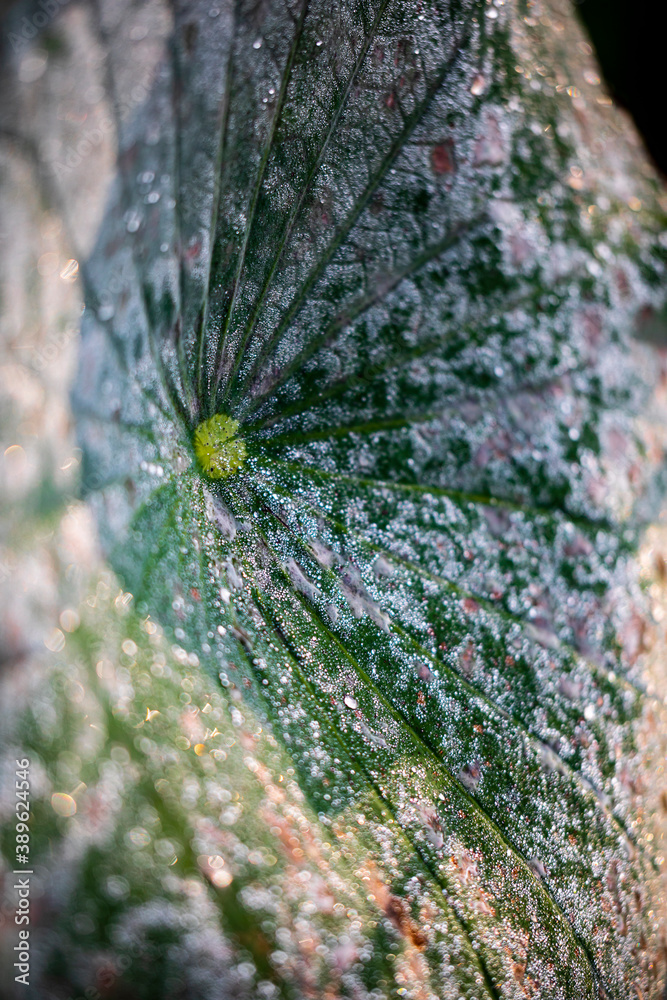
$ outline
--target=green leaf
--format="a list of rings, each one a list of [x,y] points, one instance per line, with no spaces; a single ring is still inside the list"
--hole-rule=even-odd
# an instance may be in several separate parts
[[[439,997],[657,997],[660,992],[657,853],[637,816],[630,771],[642,767],[644,713],[638,633],[642,603],[633,549],[657,485],[645,419],[659,375],[655,354],[632,339],[638,318],[658,314],[664,303],[663,195],[603,93],[578,26],[555,6],[464,2],[270,3],[190,4],[177,12],[167,57],[144,108],[121,124],[118,180],[86,276],[87,296],[75,406],[84,454],[84,477],[110,557],[143,614],[155,616],[187,652],[271,727],[294,763],[303,792],[325,827],[357,818],[387,894],[373,897],[413,961],[393,984],[375,985],[362,970],[385,956],[379,937],[340,995]],[[298,977],[287,971],[281,989],[301,996]],[[124,52],[111,47],[111,68],[119,73]]]

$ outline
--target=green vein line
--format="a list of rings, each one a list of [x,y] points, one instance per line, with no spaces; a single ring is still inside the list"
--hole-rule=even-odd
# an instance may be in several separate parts
[[[391,800],[382,791],[361,758],[344,741],[340,732],[326,713],[324,717],[328,731],[333,736],[347,758],[354,762],[356,768],[364,775],[370,789],[380,819],[384,819],[383,813],[387,813],[392,820],[396,831],[411,854],[419,857],[422,864],[438,888],[438,896],[444,909],[449,913],[465,937],[484,981],[485,987],[493,1000],[501,1000],[485,962],[473,945],[468,923],[461,917],[443,893],[449,889],[447,880],[438,872],[416,841],[399,820]],[[253,588],[252,593],[258,605],[264,608],[264,616],[281,643],[286,657],[292,662],[294,671],[316,705],[322,702],[316,690],[301,668],[301,664],[281,626],[257,589]],[[247,651],[242,647],[244,655],[252,667],[252,661]]]
[[[444,411],[452,408],[457,400],[460,403],[468,398],[478,398],[472,393],[458,397],[454,396],[454,401],[443,402],[438,410],[408,413],[402,417],[395,417],[384,420],[371,421],[354,425],[341,425],[311,432],[290,432],[276,435],[270,439],[271,443],[286,444],[296,444],[341,437],[354,433],[364,434],[413,425],[435,419]],[[497,399],[503,399],[521,388],[532,389],[542,389],[552,386],[561,376],[555,375],[539,381],[508,388],[504,387],[502,393],[498,393],[496,387],[491,387],[485,390],[478,390],[478,395],[495,392]],[[250,425],[250,432],[257,433],[264,427]],[[417,347],[412,356],[419,357],[421,352]],[[326,399],[327,394],[323,393],[320,399]],[[577,368],[569,370],[567,374],[571,374]]]
[[[128,535],[140,519],[152,505],[156,499],[173,488],[177,481],[176,477],[172,476],[164,481],[144,499],[134,511],[126,529]]]
[[[159,563],[163,547],[162,543],[169,529],[176,524],[176,517],[177,505],[171,504],[165,513],[165,518],[154,539],[154,547],[150,550],[142,564],[139,576],[139,594],[145,593],[148,576],[154,567]],[[138,514],[148,506],[148,499],[135,512],[128,527],[128,535],[132,526],[136,521]],[[173,479],[160,487],[152,496],[169,486],[173,486]],[[135,594],[135,599],[139,595]]]
[[[454,47],[454,52],[441,68],[426,95],[408,119],[405,126],[394,140],[382,160],[373,178],[369,183],[345,222],[329,245],[326,251],[311,271],[287,309],[282,319],[266,343],[244,381],[244,385],[252,380],[265,361],[272,353],[285,332],[302,307],[309,292],[322,275],[336,252],[344,243],[355,224],[408,139],[428,109],[436,94],[459,59],[459,49],[467,41],[470,28],[468,23]]]
[[[404,729],[420,756],[430,758],[433,762],[434,768],[445,776],[450,786],[460,794],[473,813],[479,814],[483,821],[497,837],[499,841],[517,860],[538,890],[549,902],[560,917],[567,933],[587,960],[595,979],[602,982],[603,978],[599,972],[594,958],[585,942],[581,940],[570,923],[557,899],[532,869],[521,851],[507,839],[500,828],[487,811],[449,770],[433,749],[410,724],[401,711],[397,710],[370,676],[336,636],[306,602],[304,597],[293,588],[291,579],[282,566],[277,554],[263,535],[265,542],[273,554],[279,571],[300,603],[311,616],[327,639],[329,644],[335,646],[350,664],[366,689],[371,691],[398,725]]]
[[[190,423],[187,412],[181,401],[156,340],[155,331],[149,319],[150,311],[147,300],[146,289],[142,281],[141,285],[142,293],[141,297],[143,301],[146,314],[149,349],[164,392],[172,407],[173,411],[180,420],[183,428],[187,433]]]
[[[172,69],[172,99],[174,110],[174,130],[173,185],[177,194],[174,214],[176,233],[176,244],[181,250],[178,255],[178,280],[179,304],[177,324],[175,332],[179,374],[186,401],[186,407],[191,415],[194,411],[194,395],[183,344],[182,318],[185,300],[185,269],[182,248],[183,224],[182,171],[182,147],[181,128],[182,118],[181,95],[183,88],[180,62],[173,35],[169,45]]]
[[[353,536],[374,551],[387,555],[390,560],[462,597],[474,599],[487,613],[511,624],[519,625],[525,633],[528,623],[518,615],[504,608],[498,606],[484,596],[468,590],[455,582],[432,572],[416,563],[402,557],[383,546],[370,540],[361,533],[334,518],[323,509],[307,503],[266,477],[266,481],[274,488],[284,493],[327,521],[343,533]],[[609,683],[632,693],[639,698],[652,700],[659,702],[658,696],[650,696],[647,692],[627,678],[615,672],[613,682],[607,668],[586,658],[568,642],[558,638],[560,651],[580,662],[586,664],[594,676],[603,678]]]
[[[343,473],[326,471],[296,462],[283,460],[274,457],[263,458],[255,454],[252,459],[270,472],[275,465],[280,465],[295,474],[304,474],[315,481],[319,477],[323,479],[375,490],[401,491],[407,493],[444,497],[461,504],[467,503],[499,508],[533,517],[555,517],[560,514],[566,521],[590,530],[615,532],[619,529],[605,520],[597,521],[584,515],[572,514],[560,507],[548,506],[534,506],[485,494],[479,494],[442,487],[372,479],[347,475]]]
[[[547,749],[561,764],[563,769],[584,793],[597,803],[613,826],[619,829],[634,844],[634,839],[609,807],[604,805],[594,786],[583,784],[582,776],[564,760],[560,754],[553,750],[535,730],[517,716],[498,705],[485,691],[465,678],[444,660],[440,660],[392,618],[390,627],[413,645],[438,668],[442,669],[472,696],[479,698],[494,711],[513,723],[518,730],[526,735],[541,748]],[[471,597],[483,605],[489,613],[494,613],[524,627],[523,620],[504,612],[453,582],[426,571],[417,565],[394,554],[383,546],[372,543],[361,534],[350,529],[326,514],[323,510],[301,501],[301,506],[322,517],[335,527],[356,537],[371,550],[388,556],[391,561],[435,582],[459,596]],[[597,666],[579,655],[575,650],[563,643],[563,650],[588,667],[594,675],[598,673]],[[616,675],[616,684],[637,695],[643,695],[625,679]],[[338,581],[333,571],[320,566],[320,571],[337,585]],[[298,544],[307,556],[311,557],[300,538],[292,532]],[[600,675],[609,680],[604,670]]]
[[[226,74],[225,87],[221,110],[221,119],[219,129],[219,137],[214,168],[214,190],[209,229],[214,242],[216,237],[222,200],[222,173],[229,123],[234,64],[234,49],[237,29],[236,6],[233,7],[234,16]],[[203,388],[204,368],[205,336],[213,275],[214,245],[211,245],[209,256],[206,286],[200,312],[195,342],[195,354],[197,370],[197,395],[201,406],[204,398]]]
[[[401,429],[430,421],[437,418],[445,407],[441,409],[419,413],[414,413],[388,418],[383,420],[379,419],[353,425],[345,425],[329,428],[311,433],[288,433],[271,437],[271,444],[282,445],[304,444],[312,442],[344,437],[352,434],[367,435],[388,430]]]
[[[166,396],[183,423],[187,427],[188,419],[165,368],[160,352],[156,348],[145,287],[141,275],[141,270],[137,259],[138,249],[134,242],[130,256],[138,284],[141,289],[140,299],[143,309],[150,350]],[[122,130],[122,118],[120,112],[120,104],[112,60],[107,58],[104,70],[108,91],[110,95],[116,129],[118,145],[120,149]],[[122,196],[127,206],[134,204],[134,194],[125,170],[120,170]],[[96,20],[103,44],[111,53],[112,47],[108,34],[103,26],[103,18],[98,14]],[[178,200],[178,190],[175,188],[174,192]],[[96,3],[98,10],[100,5]]]
[[[351,759],[365,776],[374,798],[378,801],[381,819],[383,809],[387,810],[394,821],[395,827],[411,854],[417,855],[437,886],[444,890],[441,897],[445,908],[462,931],[492,1000],[501,1000],[483,957],[475,949],[467,922],[458,914],[447,898],[448,882],[434,867],[419,845],[399,820],[390,801],[375,782],[363,761],[345,742],[327,710],[323,715],[327,728],[341,747],[345,756]],[[256,587],[252,587],[252,594],[257,604],[264,609],[264,618],[277,636],[288,658],[292,661],[295,672],[315,704],[321,704],[321,697],[303,670],[301,664],[273,611],[267,606],[264,596]],[[279,571],[285,576],[276,553],[261,530],[255,524],[255,528],[269,550]],[[239,646],[253,673],[257,678],[257,672],[251,657],[240,641]],[[244,558],[244,563],[252,579],[252,568]],[[271,702],[265,697],[267,705],[273,710]]]
[[[197,552],[197,561],[199,569],[199,584],[202,595],[209,594],[215,589],[212,585],[204,566],[204,545],[199,545]],[[202,612],[202,617],[207,629],[213,631],[216,623],[211,618],[211,610],[214,605],[212,600],[203,600],[199,606]],[[288,984],[273,975],[273,971],[267,964],[266,968],[272,978],[276,980],[284,1000],[297,1000]],[[174,519],[175,508],[172,508],[170,515],[160,531],[158,540],[162,539],[166,531],[170,526]],[[200,526],[194,517],[190,517],[190,529],[198,530]],[[221,925],[229,930],[232,935],[237,937],[233,928],[223,920]],[[213,897],[216,904],[220,903],[220,896],[217,892]],[[186,509],[186,513],[191,513],[189,505]],[[225,692],[225,698],[229,704],[229,698]],[[220,916],[220,907],[218,904],[217,909]]]
[[[351,373],[348,377],[338,380],[322,391],[300,399],[289,405],[283,407],[278,414],[269,415],[266,419],[245,425],[246,433],[253,433],[268,427],[273,427],[287,419],[312,409],[351,389],[358,387],[362,382],[367,389],[373,380],[390,371],[444,347],[451,341],[456,332],[462,332],[470,327],[470,322],[460,330],[450,329],[446,335],[428,339],[418,344],[411,350],[389,355],[382,362],[370,363],[363,375]],[[585,364],[578,364],[554,373],[550,376],[535,383],[522,383],[520,387],[532,389],[551,385],[558,380],[584,370]],[[242,419],[244,420],[268,401],[268,393],[264,393],[246,409]],[[517,299],[508,308],[514,308],[521,303],[534,298],[534,291]],[[460,346],[464,350],[469,345],[467,341]],[[281,377],[279,385],[286,380]]]
[[[300,193],[291,210],[270,269],[259,292],[253,311],[246,325],[242,340],[242,352],[252,337],[260,313],[283,255],[284,250],[293,230],[295,222],[316,174],[320,167],[332,137],[345,109],[350,94],[364,62],[382,16],[390,0],[382,0],[340,99],[337,105],[316,157],[308,174]]]
[[[508,623],[518,625],[525,631],[530,623],[517,614],[495,604],[487,598],[431,571],[420,565],[402,557],[383,546],[371,541],[358,532],[333,519],[324,511],[320,509],[320,515],[341,530],[353,535],[373,550],[385,554],[390,560],[423,577],[430,580],[464,598],[471,598],[489,614],[497,616]],[[603,677],[609,682],[609,671],[586,659],[568,642],[558,637],[559,647],[562,651],[579,661],[587,664],[593,674]],[[625,678],[616,674],[616,684],[643,698],[646,694]]]
[[[482,221],[482,217],[476,217],[468,222],[459,224],[442,239],[426,249],[412,261],[384,280],[378,280],[377,289],[360,298],[332,320],[321,334],[315,338],[286,365],[281,369],[278,376],[260,396],[256,397],[244,416],[253,412],[264,402],[265,397],[287,381],[292,374],[305,363],[319,350],[327,346],[339,332],[381,301],[402,282],[454,246],[469,230]]]
[[[310,0],[303,0],[298,22],[281,81],[281,85],[272,122],[270,134],[260,162],[250,204],[242,245],[232,286],[232,292],[222,329],[219,335],[215,356],[213,385],[211,392],[211,408],[213,407],[218,387],[223,374],[222,370],[229,332],[234,312],[252,229],[254,225],[257,206],[266,168],[274,143],[281,117],[292,68],[300,40]],[[241,364],[245,342],[242,340],[226,383],[222,401],[223,405]]]
[[[368,389],[372,380],[433,351],[439,347],[445,346],[452,336],[453,330],[447,336],[426,342],[409,352],[391,355],[381,363],[370,363],[366,372],[362,375],[353,374],[330,385],[328,389],[300,399],[292,404],[284,407],[277,414],[273,414],[252,424],[243,424],[247,434],[255,433],[266,428],[275,426],[292,417],[303,413],[325,403],[351,389],[358,388],[361,382]],[[243,414],[243,420],[267,402],[267,394],[262,394]],[[281,377],[280,382],[284,381]]]

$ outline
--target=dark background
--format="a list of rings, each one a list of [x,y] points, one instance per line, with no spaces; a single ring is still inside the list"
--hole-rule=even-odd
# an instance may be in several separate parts
[[[582,0],[577,5],[578,12],[590,34],[610,90],[617,101],[631,112],[653,159],[664,175],[667,176],[667,0]]]

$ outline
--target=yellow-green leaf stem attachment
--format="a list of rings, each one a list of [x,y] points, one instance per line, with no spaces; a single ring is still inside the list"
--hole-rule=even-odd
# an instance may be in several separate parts
[[[194,434],[193,443],[196,456],[204,472],[212,479],[222,479],[231,476],[242,467],[247,453],[244,441],[236,436],[239,425],[238,421],[224,414],[216,414],[198,426]]]

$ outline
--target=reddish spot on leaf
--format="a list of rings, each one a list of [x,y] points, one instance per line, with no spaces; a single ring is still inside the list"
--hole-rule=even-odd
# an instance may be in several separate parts
[[[564,545],[563,550],[566,555],[571,558],[590,555],[593,551],[593,545],[584,535],[577,533],[573,538]]]
[[[464,650],[459,657],[459,661],[460,667],[465,676],[472,676],[475,660],[475,649],[473,643],[469,642]]]
[[[194,238],[185,249],[183,255],[185,260],[190,263],[196,260],[199,256],[202,250],[203,245],[201,239]]]
[[[425,934],[410,915],[409,907],[405,901],[395,896],[390,896],[385,907],[385,911],[387,916],[402,935],[408,938],[416,948],[421,949],[425,947],[428,942]]]
[[[435,146],[431,153],[431,163],[433,171],[436,175],[441,175],[453,173],[455,169],[455,164],[453,152],[453,144],[450,139]]]

